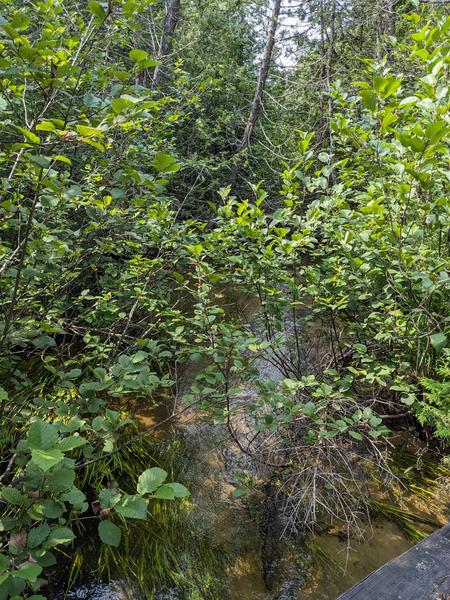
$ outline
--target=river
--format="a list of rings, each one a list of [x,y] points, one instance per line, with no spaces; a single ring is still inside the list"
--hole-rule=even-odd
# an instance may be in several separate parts
[[[190,521],[200,538],[222,561],[223,592],[213,597],[219,600],[333,600],[341,593],[375,569],[410,548],[414,543],[398,523],[380,516],[361,522],[362,536],[349,536],[338,526],[329,526],[310,536],[288,536],[276,513],[276,503],[270,495],[270,472],[258,465],[231,440],[224,425],[215,425],[193,408],[165,425],[157,434],[163,439],[181,436],[186,453],[181,471],[192,492]],[[441,480],[428,502],[407,492],[402,504],[406,509],[435,523],[435,528],[448,522],[448,480]],[[114,581],[108,585],[89,582],[69,593],[68,599],[99,600],[118,600],[123,598],[142,599],[132,585]],[[173,400],[167,398],[154,407],[139,407],[136,415],[144,428],[165,420],[173,408]],[[423,451],[417,438],[399,433],[393,443],[400,451],[411,452]],[[235,498],[232,493],[238,485],[237,473],[251,478],[256,485],[250,497]],[[234,307],[248,317],[256,311],[255,299],[248,296],[241,296]],[[278,380],[282,375],[269,361],[259,361],[260,378]],[[158,600],[185,599],[174,586],[153,596]],[[200,365],[194,365],[186,371],[183,385],[187,390]],[[255,390],[243,386],[235,401],[244,403]],[[248,423],[244,419],[238,426],[238,434],[245,436]],[[433,526],[420,524],[412,521],[426,533],[433,531]]]

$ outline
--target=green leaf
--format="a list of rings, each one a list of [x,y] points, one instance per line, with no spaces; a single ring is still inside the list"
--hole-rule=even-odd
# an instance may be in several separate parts
[[[165,484],[172,489],[174,494],[174,497],[177,498],[187,497],[191,495],[189,491],[185,486],[181,484],[176,482],[172,482],[172,483]]]
[[[55,470],[51,472],[47,485],[48,489],[52,492],[63,492],[67,490],[72,487],[75,479],[75,473],[73,469],[61,468]]]
[[[80,436],[75,435],[71,436],[62,439],[58,445],[59,449],[64,452],[72,450],[78,447],[84,446],[87,442],[87,440]]]
[[[18,130],[20,130],[28,141],[33,144],[40,144],[41,141],[39,137],[35,134],[27,129],[20,126],[16,126]]]
[[[48,567],[57,564],[57,561],[55,556],[51,551],[44,548],[39,548],[35,550],[32,550],[31,554],[34,559],[43,567]]]
[[[175,496],[174,491],[170,485],[166,484],[158,488],[154,494],[153,495],[154,498],[160,499],[171,500],[175,498]]]
[[[69,421],[66,426],[67,431],[72,433],[78,430],[86,424],[86,421],[82,419],[77,416],[73,416]]]
[[[363,105],[368,109],[372,111],[375,111],[377,106],[377,97],[372,91],[368,90],[365,90],[360,93],[361,100]]]
[[[140,494],[152,493],[161,485],[163,484],[167,477],[167,472],[163,469],[157,467],[153,467],[143,472],[139,477],[137,487],[137,492]]]
[[[116,505],[115,509],[118,513],[127,518],[146,520],[147,516],[148,501],[143,498],[139,496],[126,494],[121,498],[120,502]]]
[[[31,449],[46,450],[55,446],[58,439],[58,433],[55,427],[46,421],[40,420],[36,420],[31,425],[28,431],[27,438],[28,444]]]
[[[99,499],[101,508],[113,508],[117,503],[120,500],[121,496],[120,492],[116,489],[108,489],[104,488],[106,489],[101,490],[99,494]]]
[[[159,152],[156,156],[153,162],[154,166],[158,172],[176,172],[181,168],[174,157],[167,153]]]
[[[363,440],[363,437],[361,433],[357,431],[353,431],[351,430],[348,432],[350,436],[356,440],[360,441]]]
[[[4,573],[9,567],[10,563],[10,561],[6,555],[0,554],[0,573]]]
[[[54,346],[56,345],[55,340],[51,337],[47,335],[41,335],[43,336],[39,336],[32,340],[32,342],[35,347],[43,349],[49,347]],[[47,199],[51,197],[47,196],[46,196]]]
[[[407,394],[409,395],[401,396],[400,401],[407,406],[412,406],[414,403],[416,399],[414,395],[412,394]]]
[[[29,500],[29,498],[20,492],[18,489],[10,487],[3,487],[1,490],[1,497],[8,503],[13,505],[22,506],[26,504]]]
[[[35,563],[23,563],[17,570],[13,572],[14,577],[20,578],[32,583],[36,582],[37,577],[41,574],[42,570],[43,570],[41,566]]]
[[[430,336],[430,341],[435,350],[439,351],[447,346],[447,337],[444,333],[440,332],[434,334]]]
[[[42,470],[46,472],[51,468],[56,465],[64,458],[64,454],[59,449],[55,449],[41,450],[37,450],[39,449],[32,450],[32,459],[35,464],[39,466]]]
[[[0,521],[0,532],[10,531],[19,525],[19,523],[18,519],[10,517],[3,517]]]
[[[53,122],[48,121],[44,121],[36,125],[36,130],[39,131],[55,132],[57,129]]]
[[[141,62],[147,59],[149,55],[146,51],[138,49],[134,49],[129,52],[129,58],[134,62]]]
[[[115,113],[118,114],[130,107],[136,105],[133,102],[125,98],[121,97],[120,98],[116,98],[112,100],[111,101],[111,105]]]
[[[106,520],[99,523],[98,530],[99,536],[102,542],[108,545],[115,546],[115,547],[119,546],[121,538],[121,532],[120,528],[110,521]]]
[[[84,137],[95,137],[104,136],[104,132],[100,129],[82,125],[76,125],[76,129],[79,134]]]
[[[97,17],[102,20],[106,17],[106,12],[102,5],[98,2],[94,0],[90,0],[88,3],[88,7],[91,13],[95,15]]]
[[[53,160],[56,161],[62,162],[66,164],[71,165],[72,163],[71,159],[63,155],[61,155],[60,154],[52,157]]]
[[[40,503],[40,507],[43,515],[48,518],[53,518],[53,519],[61,517],[65,510],[65,506],[63,502],[52,499],[45,499]]]
[[[34,548],[42,544],[48,536],[50,532],[50,528],[47,524],[43,523],[29,530],[27,543],[29,548]]]
[[[59,545],[64,545],[68,544],[74,540],[75,536],[71,529],[67,527],[58,527],[51,530],[50,534],[47,539],[46,546],[53,547]]]
[[[68,502],[73,505],[77,506],[81,505],[86,501],[86,497],[84,493],[76,487],[73,487],[72,489],[65,493],[60,496],[61,500],[65,502]]]

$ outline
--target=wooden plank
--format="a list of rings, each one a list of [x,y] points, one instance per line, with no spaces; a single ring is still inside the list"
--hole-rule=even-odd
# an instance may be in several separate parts
[[[450,524],[432,534],[420,543],[375,571],[360,582],[338,597],[337,600],[450,600]]]

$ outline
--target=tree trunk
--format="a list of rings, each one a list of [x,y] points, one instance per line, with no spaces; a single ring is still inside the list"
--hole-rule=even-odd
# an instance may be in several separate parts
[[[163,63],[165,58],[169,55],[172,47],[172,40],[179,18],[181,0],[168,0],[162,35],[161,36],[157,58],[159,62],[154,71],[152,86],[154,89],[159,87],[163,84],[164,76]]]
[[[268,76],[277,27],[281,4],[281,0],[273,0],[270,18],[268,26],[266,41],[259,71],[257,83],[250,113],[246,125],[243,136],[237,148],[236,153],[237,157],[248,147],[253,129],[256,123],[260,109],[264,90]],[[230,183],[235,184],[240,167],[237,160],[232,169],[230,179]]]
[[[319,106],[320,114],[320,126],[319,141],[321,144],[328,143],[330,152],[333,152],[334,146],[334,142],[331,127],[331,121],[333,117],[333,100],[330,93],[333,82],[333,62],[335,53],[336,23],[336,0],[332,0],[330,10],[330,14],[325,15],[325,10],[324,1],[322,0],[320,6],[321,58],[320,77],[321,81],[320,86]],[[325,106],[325,96],[327,96],[327,101]]]

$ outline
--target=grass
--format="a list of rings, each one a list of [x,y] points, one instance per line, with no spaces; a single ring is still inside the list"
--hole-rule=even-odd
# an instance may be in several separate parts
[[[119,548],[93,543],[97,536],[95,521],[82,521],[79,533],[81,542],[72,555],[69,580],[72,587],[84,578],[102,578],[106,580],[117,579],[130,581],[133,589],[138,588],[142,598],[151,599],[157,591],[176,588],[178,598],[210,600],[223,599],[223,584],[221,580],[223,572],[223,559],[211,550],[206,540],[196,534],[191,519],[191,500],[184,499],[173,501],[151,501],[147,521],[128,521],[122,528],[122,541]],[[83,475],[79,485],[85,490],[92,490],[91,501],[95,499],[95,490],[112,481],[118,481],[121,488],[133,494],[137,479],[142,471],[153,466],[160,466],[169,472],[169,478],[177,481],[182,460],[183,445],[180,439],[175,438],[168,443],[149,436],[143,436],[138,442],[126,447],[119,453],[89,466]]]

